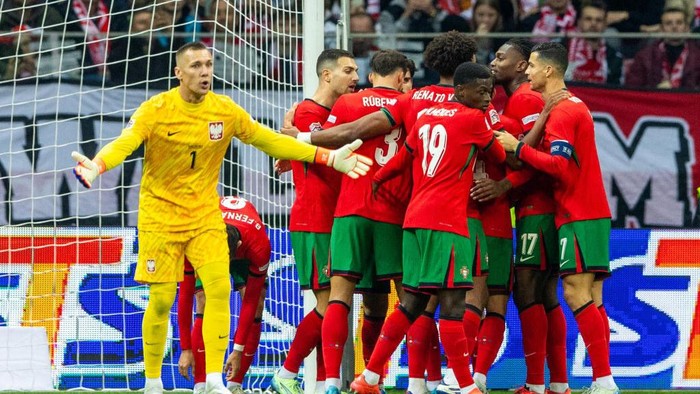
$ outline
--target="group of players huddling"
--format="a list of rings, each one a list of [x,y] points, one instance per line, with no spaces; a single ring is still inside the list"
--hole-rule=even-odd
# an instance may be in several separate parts
[[[319,87],[315,95],[299,104],[294,114],[294,126],[282,132],[318,146],[337,147],[359,138],[365,142],[357,151],[375,162],[367,176],[352,180],[314,165],[292,163],[297,199],[291,211],[290,228],[301,288],[313,289],[319,304],[302,320],[283,367],[274,376],[271,387],[281,394],[300,394],[297,373],[304,357],[320,346],[317,362],[317,388],[331,394],[341,392],[340,370],[353,291],[373,295],[364,298],[361,337],[366,369],[350,385],[359,394],[380,394],[386,363],[405,336],[407,340],[410,394],[449,389],[441,381],[439,338],[450,346],[443,346],[450,370],[445,379],[465,394],[485,393],[487,373],[503,341],[507,302],[512,290],[521,320],[527,377],[519,393],[569,393],[566,362],[566,323],[557,295],[558,278],[562,278],[566,302],[573,310],[593,365],[592,393],[618,393],[609,365],[609,323],[602,304],[602,281],[609,273],[608,244],[610,217],[595,145],[592,119],[586,105],[567,91],[562,78],[567,66],[567,49],[553,42],[534,46],[526,40],[512,39],[501,47],[489,68],[475,63],[476,44],[464,34],[449,32],[434,39],[425,50],[424,64],[440,74],[440,83],[402,93],[404,77],[409,67],[403,54],[383,49],[371,59],[370,88],[352,93],[358,81],[352,55],[342,50],[325,50],[317,60]],[[400,303],[384,320],[389,280],[396,280]],[[491,103],[495,83],[503,86],[508,98],[500,116]],[[516,247],[514,260],[510,206],[516,209]],[[550,369],[549,388],[545,388],[545,359]],[[438,331],[433,315],[440,304]]]
[[[340,394],[340,368],[348,332],[347,320],[354,291],[372,295],[363,299],[362,349],[366,368],[350,385],[358,394],[380,394],[386,363],[405,336],[407,340],[410,394],[452,390],[464,394],[486,393],[486,377],[503,341],[507,300],[512,293],[520,315],[527,375],[520,393],[568,393],[566,358],[566,322],[555,291],[561,277],[565,301],[573,311],[592,364],[593,378],[589,393],[619,393],[609,366],[609,328],[602,297],[602,281],[609,273],[608,245],[610,217],[594,140],[593,121],[586,105],[567,91],[563,79],[567,64],[567,50],[558,43],[533,44],[516,38],[501,46],[489,68],[475,63],[475,40],[461,33],[449,32],[435,38],[425,50],[425,65],[439,73],[441,83],[402,93],[411,64],[401,52],[381,50],[371,59],[370,88],[354,93],[358,80],[357,67],[350,52],[334,49],[324,50],[315,64],[320,83],[314,95],[296,106],[292,125],[281,130],[303,143],[280,155],[282,140],[264,144],[248,130],[235,136],[281,159],[304,159],[291,162],[297,196],[290,215],[290,230],[300,286],[313,291],[318,305],[302,319],[284,363],[272,379],[272,389],[281,394],[301,394],[297,373],[304,358],[317,348],[317,393]],[[237,288],[246,289],[234,349],[226,363],[229,390],[237,392],[258,345],[265,278],[270,249],[261,220],[248,201],[229,196],[219,202],[227,227],[231,272]],[[189,337],[194,284],[193,264],[184,269],[178,312],[183,351],[179,365],[182,374],[195,366],[195,391],[221,392],[213,363],[225,351],[207,330],[207,315],[215,313],[207,302],[202,338],[203,295],[197,296],[197,317]],[[118,164],[101,151],[93,161],[75,153],[77,177],[88,187],[100,173]],[[159,392],[162,350],[147,361],[147,391]],[[145,278],[156,266],[140,256],[137,279],[151,284],[151,303],[159,288]],[[502,85],[508,97],[501,114],[492,105],[494,84]],[[389,282],[395,281],[400,302],[387,317]],[[449,370],[443,380],[439,341],[443,342]],[[516,211],[516,248],[512,243],[511,205]],[[216,356],[204,355],[205,342],[215,344]],[[307,143],[336,150],[318,149],[313,155],[305,151]],[[144,317],[145,356],[151,350]],[[545,386],[545,359],[550,371],[549,388]],[[160,309],[172,303],[170,287]],[[204,294],[213,278],[205,272]],[[440,312],[437,327],[434,317],[438,304]]]

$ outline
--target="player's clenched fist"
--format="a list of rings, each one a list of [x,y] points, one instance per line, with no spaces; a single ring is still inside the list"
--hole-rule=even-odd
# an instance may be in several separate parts
[[[100,165],[102,163],[91,160],[79,152],[73,151],[70,156],[78,163],[73,169],[73,171],[77,179],[87,188],[91,188],[92,183],[104,170],[104,164]]]
[[[351,143],[343,146],[335,150],[330,150],[322,148],[318,148],[315,159],[315,163],[324,164],[355,179],[360,177],[366,175],[373,163],[371,159],[362,155],[356,154],[353,152],[362,145],[362,140],[358,139]]]

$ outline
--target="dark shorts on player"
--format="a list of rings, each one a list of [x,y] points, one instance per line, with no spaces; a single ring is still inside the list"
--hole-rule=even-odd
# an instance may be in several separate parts
[[[331,236],[331,258],[330,262],[331,274],[354,278],[360,281],[367,273],[373,273],[375,281],[387,280],[401,277],[402,273],[402,244],[402,231],[401,226],[377,221],[358,216],[336,217],[334,221]]]
[[[559,267],[560,275],[583,273],[594,273],[598,276],[606,276],[610,274],[609,253],[609,243],[611,227],[610,219],[598,219],[592,220],[576,221],[564,224],[558,229],[559,239],[559,253],[560,260]]]
[[[233,288],[237,290],[245,286],[249,275],[250,275],[250,264],[249,260],[234,260],[230,262],[229,267],[229,272],[233,281]]]
[[[485,276],[489,274],[489,262],[488,245],[486,241],[486,238],[481,220],[473,218],[468,218],[468,226],[470,237],[475,247],[476,255],[473,266],[471,268],[472,275],[475,277],[481,276]]]
[[[512,292],[513,278],[513,266],[512,262],[513,256],[513,240],[508,238],[504,238],[485,236],[488,247],[489,265],[489,271],[487,279],[487,285],[490,294],[495,294],[508,295]]]
[[[373,273],[369,273],[364,275],[357,283],[355,289],[355,293],[368,294],[391,294],[391,280],[385,280],[377,281]]]
[[[230,262],[229,267],[229,271],[230,275],[233,280],[233,289],[238,290],[246,285],[249,275],[253,275],[250,272],[250,261],[246,259],[237,259]],[[198,276],[195,282],[195,293],[203,290],[202,282]]]
[[[308,289],[316,290],[329,288],[330,284],[330,280],[328,274],[328,266],[330,242],[331,237],[330,233],[296,232],[291,232],[290,236],[293,250],[300,288],[305,290]]]
[[[442,289],[469,289],[473,287],[473,281],[471,268],[475,253],[475,248],[470,238],[447,232],[423,229],[405,229],[403,239],[403,264],[404,270],[403,287],[410,290],[429,292],[433,293]]]
[[[533,215],[524,217],[518,220],[516,227],[516,244],[515,269],[529,269],[543,271],[549,270],[555,272],[559,269],[558,239],[553,214],[543,214],[541,215]]]

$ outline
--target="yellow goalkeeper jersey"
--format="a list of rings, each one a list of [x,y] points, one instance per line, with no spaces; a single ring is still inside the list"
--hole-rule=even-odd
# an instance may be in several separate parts
[[[96,157],[103,160],[107,170],[114,168],[144,142],[145,154],[139,201],[138,228],[145,231],[184,231],[207,227],[224,227],[219,207],[219,197],[216,189],[221,166],[231,139],[235,137],[276,158],[313,162],[316,148],[275,132],[257,122],[229,97],[209,92],[201,103],[194,104],[184,101],[178,91],[178,87],[150,98],[138,108],[119,137],[101,149]]]

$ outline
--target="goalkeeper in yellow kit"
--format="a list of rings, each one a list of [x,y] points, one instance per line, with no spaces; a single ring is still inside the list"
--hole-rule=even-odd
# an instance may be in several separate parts
[[[98,175],[115,167],[143,143],[145,152],[139,202],[138,228],[139,232],[139,252],[135,281],[150,284],[149,301],[142,322],[146,384],[145,393],[162,393],[161,371],[168,325],[168,315],[176,295],[177,283],[183,279],[183,263],[186,256],[197,272],[207,295],[203,332],[206,355],[206,393],[228,393],[223,384],[221,373],[224,355],[229,339],[230,305],[229,255],[225,227],[219,208],[219,197],[216,190],[220,168],[231,140],[235,137],[276,158],[326,164],[354,178],[365,174],[372,162],[368,158],[352,153],[361,144],[360,140],[333,151],[315,147],[277,133],[254,121],[250,115],[228,97],[210,92],[213,71],[212,55],[205,45],[195,42],[184,45],[177,51],[175,73],[180,82],[178,87],[150,98],[138,108],[119,137],[101,149],[93,160],[75,151],[71,154],[78,163],[74,172],[79,181],[89,189]]]

